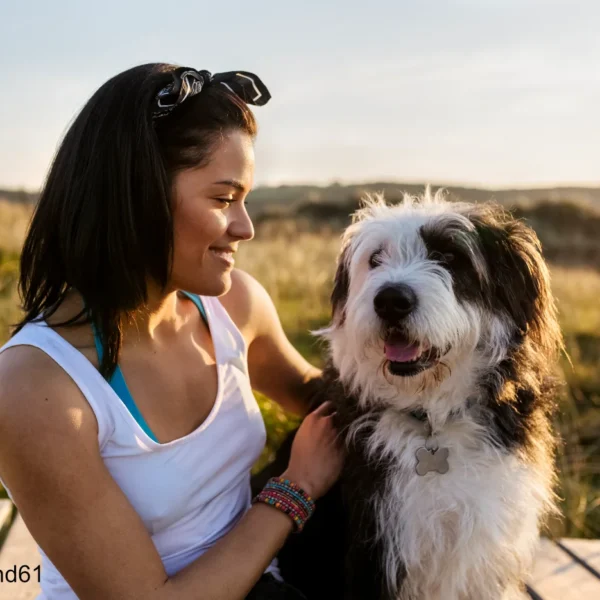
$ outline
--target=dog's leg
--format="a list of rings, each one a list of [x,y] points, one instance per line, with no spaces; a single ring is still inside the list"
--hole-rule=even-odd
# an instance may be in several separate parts
[[[380,563],[381,554],[378,548],[370,541],[366,539],[350,539],[346,548],[345,567],[345,588],[344,600],[393,600],[392,596],[385,590],[384,579]],[[363,524],[363,529],[360,533],[362,537],[365,533],[368,538],[367,531]],[[350,525],[349,530],[353,530]]]
[[[384,551],[382,542],[377,533],[376,517],[372,502],[381,482],[381,473],[370,467],[356,447],[351,446],[342,483],[342,494],[347,516],[347,543],[345,557],[345,600],[397,600],[397,595],[388,589],[386,573],[384,567]],[[400,588],[405,575],[402,565],[398,565],[396,583]],[[368,469],[369,473],[364,472]]]

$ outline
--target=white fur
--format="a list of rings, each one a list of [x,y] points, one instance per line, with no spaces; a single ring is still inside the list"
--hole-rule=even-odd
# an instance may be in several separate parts
[[[501,596],[507,584],[520,581],[530,567],[538,535],[538,518],[552,501],[549,484],[552,472],[529,463],[525,457],[498,451],[486,438],[488,432],[466,415],[448,422],[435,436],[436,444],[449,449],[449,473],[442,475],[431,473],[423,477],[416,475],[416,451],[425,445],[427,434],[422,423],[390,407],[377,422],[369,441],[369,451],[374,455],[391,459],[393,466],[387,477],[388,486],[383,497],[374,499],[373,509],[377,514],[378,534],[385,543],[385,568],[390,582],[394,582],[400,563],[406,565],[408,576],[398,598],[432,600],[495,600],[521,597],[517,587],[513,596]]]
[[[449,272],[430,259],[418,230],[432,218],[450,228],[456,223],[468,228],[468,220],[456,211],[457,207],[427,193],[418,204],[408,196],[402,205],[388,208],[381,198],[374,198],[348,230],[344,238],[350,282],[344,322],[335,319],[331,327],[320,332],[329,342],[333,362],[343,382],[358,396],[361,407],[379,406],[385,409],[381,417],[369,424],[369,415],[354,424],[349,436],[366,426],[371,432],[367,448],[374,458],[381,456],[392,461],[384,496],[372,499],[380,537],[384,543],[386,576],[393,587],[401,563],[407,567],[407,577],[398,596],[399,600],[505,600],[522,597],[518,585],[531,565],[541,517],[552,505],[550,460],[530,461],[527,456],[500,450],[491,439],[491,430],[477,423],[478,373],[505,358],[511,326],[506,321],[476,305],[461,305],[455,297]],[[411,286],[419,299],[418,309],[408,322],[410,334],[420,343],[451,348],[436,367],[412,377],[394,377],[382,369],[384,358],[381,324],[374,310],[374,297],[383,284],[404,283]],[[423,424],[405,412],[416,405],[427,409],[438,445],[450,449],[448,474],[430,473],[423,477],[416,474],[416,452],[428,438]],[[369,269],[369,256],[383,247],[383,265]],[[480,265],[484,277],[485,265]]]

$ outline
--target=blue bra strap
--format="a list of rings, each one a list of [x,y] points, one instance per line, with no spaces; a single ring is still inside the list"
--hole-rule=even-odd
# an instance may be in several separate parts
[[[137,406],[129,390],[123,375],[121,368],[117,365],[115,370],[108,382],[111,387],[119,397],[135,420],[148,436],[156,443],[160,443],[151,430]],[[95,344],[99,363],[102,363],[103,352],[103,348],[101,340],[96,327],[92,322]]]
[[[118,365],[108,382],[111,387],[120,398],[136,421],[144,431],[154,442],[159,443],[156,437],[151,430],[137,406],[129,390],[122,372]],[[208,325],[208,321],[205,309],[199,296],[182,290],[183,294],[194,302],[198,309],[203,319]],[[101,339],[95,324],[92,322],[95,343],[99,364],[101,364],[104,352]]]
[[[191,300],[192,300],[197,307],[204,321],[208,326],[208,321],[206,311],[199,296],[188,292],[181,289],[181,293],[182,293]]]

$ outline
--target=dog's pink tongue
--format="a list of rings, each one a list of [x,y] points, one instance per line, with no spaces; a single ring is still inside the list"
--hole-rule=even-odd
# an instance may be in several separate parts
[[[419,344],[412,344],[397,342],[395,343],[387,342],[384,347],[386,357],[389,361],[396,362],[408,362],[416,359],[419,355]]]

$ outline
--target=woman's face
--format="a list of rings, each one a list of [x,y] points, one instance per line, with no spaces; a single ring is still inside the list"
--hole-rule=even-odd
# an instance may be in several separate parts
[[[253,184],[254,154],[252,139],[244,132],[235,130],[226,134],[213,152],[209,164],[201,168],[184,170],[175,176],[173,184],[174,253],[170,284],[172,290],[180,289],[208,296],[217,296],[226,293],[231,285],[231,272],[234,266],[234,258],[240,242],[252,239],[254,232],[252,224],[245,207],[245,199]]]

